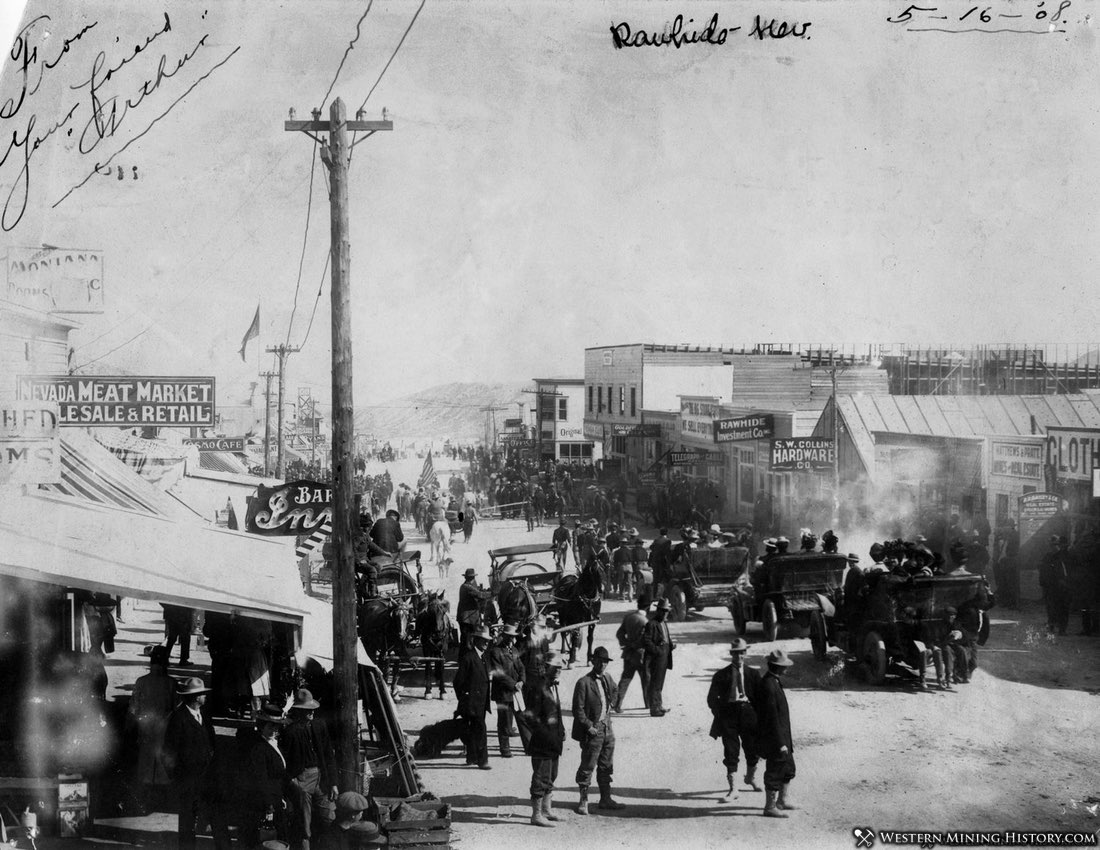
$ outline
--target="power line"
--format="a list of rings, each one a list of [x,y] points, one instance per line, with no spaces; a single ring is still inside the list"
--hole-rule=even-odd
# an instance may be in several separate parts
[[[111,354],[128,345],[152,329],[155,325],[151,324],[134,336],[100,356],[84,363],[80,366],[74,368],[72,371],[82,369],[105,358]]]
[[[357,22],[355,35],[350,41],[345,51],[330,85],[324,96],[321,105],[322,110],[327,101],[339,77],[345,62],[354,46],[360,36],[360,27],[370,11],[373,4],[373,0],[369,0],[367,7]]]
[[[295,316],[307,245],[312,203],[312,194],[317,156],[317,141],[315,138],[311,159],[311,165],[307,204],[307,208],[298,273],[295,289],[291,316],[289,321],[285,344],[289,346],[289,341]]]
[[[390,58],[384,67],[359,108],[359,112],[364,109],[367,101],[384,76],[397,54],[416,21],[421,11],[425,7],[426,0],[422,0],[400,40],[394,50]]]
[[[305,335],[299,347],[303,349],[309,337],[310,332],[316,312],[323,290],[325,278],[328,271],[329,265],[331,258],[331,252],[326,258],[326,262],[322,274],[318,291]]]

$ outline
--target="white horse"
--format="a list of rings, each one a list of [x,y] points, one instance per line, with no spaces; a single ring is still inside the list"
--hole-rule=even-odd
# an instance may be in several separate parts
[[[445,520],[439,520],[432,524],[429,531],[429,537],[431,548],[429,563],[441,563],[445,557],[449,558],[451,554],[451,533],[449,523]]]

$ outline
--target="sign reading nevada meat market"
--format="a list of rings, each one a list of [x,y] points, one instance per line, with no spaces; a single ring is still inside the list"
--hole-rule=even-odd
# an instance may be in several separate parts
[[[61,482],[60,442],[57,405],[46,402],[8,402],[0,406],[0,484],[38,484],[57,483]]]
[[[196,447],[202,452],[245,452],[246,437],[215,437],[213,438],[204,438],[184,439],[183,444]]]
[[[249,502],[245,527],[248,532],[268,536],[291,536],[310,533],[319,528],[324,521],[332,519],[332,489],[329,485],[308,480],[298,480],[273,487],[259,486],[256,493]]]
[[[823,471],[832,469],[835,457],[835,447],[834,440],[830,438],[789,438],[785,439],[772,439],[771,444],[771,471]]]
[[[18,398],[25,401],[57,402],[61,426],[103,426],[166,425],[213,426],[215,415],[215,379],[211,377],[133,377],[23,376],[18,378]]]
[[[763,414],[725,419],[715,420],[713,424],[715,442],[727,442],[763,439],[771,438],[774,434],[774,414]]]

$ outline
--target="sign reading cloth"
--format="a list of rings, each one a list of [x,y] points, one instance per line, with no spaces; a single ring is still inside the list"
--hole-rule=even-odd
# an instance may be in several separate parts
[[[59,483],[61,479],[59,420],[57,405],[49,402],[8,402],[0,406],[0,484],[36,484]]]
[[[268,536],[292,536],[311,533],[332,520],[332,489],[330,485],[307,480],[299,480],[274,487],[259,486],[256,493],[249,503],[245,527],[248,532]]]
[[[661,433],[659,424],[629,424],[619,423],[611,425],[611,435],[621,437],[660,437]]]
[[[103,253],[98,251],[39,247],[41,248],[10,248],[7,255],[6,295],[7,299],[21,305],[46,312],[85,313],[102,313],[104,308],[103,281]]]
[[[1057,515],[1062,506],[1062,498],[1056,494],[1035,492],[1023,495],[1019,499],[1021,519],[1046,519]]]
[[[1100,430],[1076,429],[1049,427],[1047,431],[1046,462],[1054,468],[1057,476],[1066,479],[1084,481],[1091,481],[1093,468],[1100,468]]]
[[[772,439],[771,444],[771,470],[776,471],[823,471],[832,469],[836,455],[834,439],[830,438],[791,438],[787,439]]]
[[[763,414],[726,419],[714,420],[713,425],[715,442],[727,442],[764,439],[772,438],[775,432],[774,423],[774,416],[770,414]]]
[[[215,437],[213,438],[205,438],[185,439],[183,444],[197,447],[199,451],[212,452],[218,451],[231,452],[245,452],[246,437]]]
[[[1043,480],[1043,446],[994,440],[991,443],[991,453],[990,474],[1008,477],[1039,481]]]
[[[67,426],[116,425],[120,426],[163,425],[213,426],[215,410],[215,379],[211,377],[97,377],[65,376],[20,376],[18,380],[18,398],[27,401],[57,402],[59,409],[59,425]]]

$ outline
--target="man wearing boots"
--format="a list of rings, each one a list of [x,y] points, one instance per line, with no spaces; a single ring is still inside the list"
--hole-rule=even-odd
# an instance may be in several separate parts
[[[471,636],[473,647],[462,655],[453,683],[453,687],[458,703],[456,715],[466,721],[467,728],[464,738],[467,750],[466,764],[475,765],[484,770],[491,770],[488,760],[487,733],[485,716],[490,710],[490,686],[489,672],[485,656],[491,637],[489,629],[482,625]]]
[[[648,622],[649,598],[643,594],[639,596],[636,610],[626,615],[616,633],[616,637],[622,649],[623,669],[612,709],[613,713],[621,713],[623,700],[635,674],[639,674],[645,707],[649,708],[649,675],[644,656],[644,632]]]
[[[515,643],[518,631],[514,624],[506,622],[501,633],[498,644],[489,649],[487,657],[491,681],[491,697],[496,706],[498,739],[501,758],[511,758],[510,736],[514,715],[514,701],[517,693],[522,687],[525,674],[525,669]]]
[[[746,764],[745,783],[755,791],[763,790],[754,780],[758,759],[756,746],[757,720],[752,703],[757,697],[761,679],[759,671],[744,664],[748,646],[743,638],[737,637],[730,646],[731,664],[713,675],[707,698],[707,702],[714,719],[709,733],[712,738],[721,738],[723,746],[723,762],[727,771],[727,780],[730,792],[734,791],[736,773],[739,761],[740,749],[744,749]]]
[[[787,811],[797,808],[789,801],[788,793],[789,783],[795,776],[795,763],[787,700],[780,680],[792,663],[783,650],[773,650],[767,657],[768,670],[761,680],[755,707],[758,723],[758,734],[757,741],[758,755],[766,760],[764,779],[766,798],[763,814],[768,817],[787,818]]]
[[[552,798],[565,736],[558,693],[558,678],[564,663],[559,654],[553,652],[546,661],[544,678],[532,689],[523,716],[531,734],[527,747],[532,763],[532,775],[530,791],[532,804],[531,824],[542,827],[554,827],[554,822],[563,819],[552,812]]]
[[[288,831],[292,850],[310,850],[310,842],[316,831],[315,826],[319,824],[322,832],[330,826],[335,818],[335,801],[339,793],[334,749],[323,725],[314,721],[314,711],[321,706],[309,690],[303,688],[296,691],[289,713],[290,724],[282,729],[278,744],[286,763],[288,816]]]
[[[465,652],[471,648],[471,636],[481,623],[482,619],[481,610],[481,604],[491,597],[491,592],[483,589],[476,583],[476,572],[472,567],[464,572],[464,582],[460,587],[456,614],[460,629],[461,651]]]
[[[626,807],[611,798],[611,788],[615,739],[612,728],[611,709],[617,692],[612,677],[605,671],[611,657],[605,647],[597,647],[593,653],[591,671],[576,682],[572,703],[573,715],[572,738],[581,743],[581,762],[576,775],[580,798],[577,814],[588,815],[588,791],[594,769],[601,794],[598,808],[606,810],[618,810]]]
[[[662,702],[662,694],[666,674],[673,666],[672,652],[675,645],[671,638],[666,620],[671,607],[669,599],[661,599],[657,607],[655,617],[646,624],[643,636],[646,663],[649,677],[648,706],[652,717],[661,717],[668,713]]]

